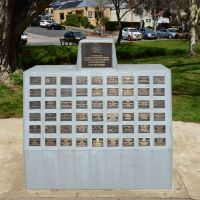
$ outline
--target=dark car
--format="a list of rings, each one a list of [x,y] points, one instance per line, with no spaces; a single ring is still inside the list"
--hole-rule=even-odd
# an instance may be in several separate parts
[[[65,27],[59,24],[55,23],[51,24],[50,24],[46,26],[48,29],[53,30],[65,30]]]
[[[65,38],[69,39],[68,38],[72,39],[79,40],[79,41],[86,38],[86,37],[83,33],[79,32],[68,31],[70,32],[66,32],[64,35],[64,39]]]
[[[142,28],[138,30],[142,33],[142,38],[145,39],[157,39],[157,36],[156,31],[155,33],[152,29],[148,28]]]

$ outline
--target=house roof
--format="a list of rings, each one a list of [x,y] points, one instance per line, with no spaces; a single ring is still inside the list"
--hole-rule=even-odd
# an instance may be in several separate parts
[[[98,6],[98,2],[94,0],[84,0],[76,7],[80,8],[85,7],[97,7]]]
[[[61,0],[57,1],[51,4],[51,6],[55,9],[61,9],[74,8],[78,7],[76,8],[91,7],[97,7],[98,5],[98,4],[97,0]]]

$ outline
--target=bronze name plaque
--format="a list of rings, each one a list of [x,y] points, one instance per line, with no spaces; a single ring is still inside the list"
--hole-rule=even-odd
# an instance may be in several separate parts
[[[103,89],[101,88],[92,88],[92,96],[103,96]]]
[[[79,109],[87,109],[87,101],[76,101],[76,108]]]
[[[138,132],[141,133],[150,133],[150,125],[139,125],[138,128]]]
[[[119,91],[118,88],[108,88],[107,91],[107,96],[118,96],[119,95]]]
[[[45,138],[45,146],[56,146],[56,138]]]
[[[55,97],[56,95],[56,89],[50,88],[52,89],[45,89],[45,96],[48,97]]]
[[[149,76],[139,76],[138,79],[138,84],[149,84]]]
[[[154,88],[153,91],[153,95],[156,96],[164,96],[165,94],[165,89],[163,88]]]
[[[107,121],[110,122],[117,122],[118,120],[118,114],[116,113],[108,113],[107,116]]]
[[[150,138],[139,138],[139,146],[150,146]]]
[[[103,121],[103,113],[93,113],[92,116],[92,121],[95,122],[99,121]]]
[[[98,134],[102,134],[103,132],[103,125],[92,125],[92,133]]]
[[[41,97],[41,89],[30,89],[30,97]]]
[[[41,117],[40,113],[30,113],[29,118],[30,121],[41,121]]]
[[[72,89],[70,88],[62,88],[61,91],[61,97],[71,97],[72,95]]]
[[[149,96],[149,88],[139,88],[138,91],[138,96]]]
[[[154,76],[153,79],[153,83],[156,84],[164,84],[165,82],[165,77],[163,76]]]
[[[30,77],[30,85],[41,85],[41,77]]]
[[[123,76],[122,79],[122,83],[125,84],[134,84],[134,77],[132,76]]]
[[[77,88],[76,91],[76,96],[87,96],[87,88]]]
[[[39,125],[30,125],[29,128],[29,133],[40,134],[41,132],[41,126]]]
[[[29,108],[32,109],[40,109],[41,107],[41,102],[39,101],[30,101],[29,104]]]
[[[134,102],[132,101],[123,101],[123,109],[133,109],[134,107]]]
[[[164,125],[154,125],[154,133],[159,133],[157,134],[162,133],[166,133],[166,126]]]
[[[46,125],[45,128],[45,133],[48,133],[46,134],[51,133],[56,133],[56,125]]]
[[[60,109],[72,109],[72,101],[61,101],[60,107],[62,108]]]
[[[103,83],[103,77],[99,76],[94,76],[96,77],[92,77],[92,85],[102,85]]]
[[[123,133],[134,133],[134,125],[123,125],[122,127]]]
[[[165,108],[165,100],[154,100],[154,108]]]
[[[93,138],[92,141],[92,147],[103,147],[103,138]]]
[[[67,134],[72,133],[72,125],[61,125],[60,127],[60,131],[62,134],[69,133]]]
[[[128,88],[123,88],[122,91],[122,96],[133,96],[134,95],[134,91],[133,88],[127,89]]]
[[[46,113],[45,116],[45,121],[56,121],[56,113]]]
[[[45,77],[45,84],[48,85],[56,85],[56,77]]]
[[[154,121],[165,121],[165,113],[154,113]]]
[[[72,146],[72,139],[70,138],[61,138],[60,143],[61,146]]]
[[[92,101],[92,109],[103,109],[103,101]]]
[[[119,126],[117,125],[108,125],[107,128],[107,132],[110,133],[119,133]]]
[[[72,85],[72,77],[61,77],[61,85]]]
[[[81,47],[82,61],[82,67],[85,68],[103,68],[112,67],[113,63],[112,62],[112,44],[108,43],[82,43]]]
[[[134,113],[123,113],[123,121],[134,121]]]
[[[72,113],[61,113],[60,115],[61,121],[72,121]]]
[[[86,113],[77,113],[76,116],[76,121],[88,121],[88,114]]]
[[[118,101],[107,101],[107,108],[110,109],[117,109],[118,107]]]
[[[139,119],[137,120],[142,121],[150,121],[150,113],[139,113],[139,118],[138,116]]]
[[[154,145],[157,146],[166,146],[166,138],[155,138],[154,141]]]
[[[40,146],[40,138],[29,138],[29,146]]]
[[[79,147],[87,147],[87,138],[77,138],[76,141],[76,146]]]
[[[107,84],[110,85],[117,85],[118,83],[118,77],[116,76],[111,76],[107,77]]]
[[[115,138],[108,138],[107,141],[107,146],[110,147],[118,147],[119,145],[119,139]]]
[[[138,108],[141,109],[149,109],[150,108],[150,104],[148,100],[142,100],[138,101]]]
[[[123,138],[123,146],[125,147],[129,147],[134,146],[134,139],[132,138]]]
[[[56,101],[45,101],[45,109],[56,109]]]
[[[87,76],[79,76],[77,77],[76,78],[76,84],[79,85],[86,85],[87,83]]]
[[[77,125],[76,128],[76,132],[79,133],[87,133],[88,131],[88,126],[86,125]]]

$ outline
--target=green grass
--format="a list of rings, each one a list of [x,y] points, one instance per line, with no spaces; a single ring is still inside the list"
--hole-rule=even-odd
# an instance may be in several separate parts
[[[189,57],[187,54],[188,48],[188,42],[186,41],[170,40],[135,42],[132,44],[124,44],[117,48],[118,58],[119,63],[128,64],[132,63],[137,64],[144,63],[162,64],[171,69],[172,73],[173,108],[173,120],[178,120],[192,122],[200,122],[200,44],[197,45],[197,55],[193,57]],[[27,46],[22,50],[23,56],[21,60],[25,69],[37,64],[74,64],[76,61],[77,47],[53,46],[32,46]],[[13,89],[13,88],[0,87],[0,118],[11,117],[22,117],[22,87],[20,85]]]
[[[18,117],[22,117],[22,109],[23,102],[22,104],[23,99],[22,90],[22,86],[17,86],[12,88],[8,88],[4,86],[0,86],[0,118]]]

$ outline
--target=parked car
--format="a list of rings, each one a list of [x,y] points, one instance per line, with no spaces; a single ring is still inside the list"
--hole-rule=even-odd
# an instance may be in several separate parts
[[[145,39],[157,39],[157,33],[152,30],[153,29],[147,28],[142,28],[138,30],[142,33],[142,38]]]
[[[25,45],[27,42],[28,34],[25,32],[23,32],[21,36],[21,41],[19,42]]]
[[[48,26],[49,25],[50,25],[54,23],[54,21],[50,20],[44,20],[40,21],[40,27],[43,28]]]
[[[128,39],[129,41],[132,40],[140,40],[142,39],[142,35],[137,29],[133,28],[126,27],[128,28],[124,28],[122,31],[122,39]]]
[[[176,38],[177,31],[173,29],[163,29],[157,32],[158,39],[159,38],[170,38],[168,39]]]
[[[65,27],[60,24],[54,23],[52,24],[50,24],[46,26],[48,29],[55,30],[65,30]]]
[[[64,35],[64,38],[71,38],[72,39],[79,40],[79,41],[86,38],[86,37],[83,33],[79,32],[68,31],[68,33],[67,31]]]

